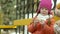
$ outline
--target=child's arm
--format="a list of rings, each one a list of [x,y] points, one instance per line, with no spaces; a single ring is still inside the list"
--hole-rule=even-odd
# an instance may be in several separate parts
[[[30,25],[28,25],[28,31],[32,33],[36,30],[36,26],[39,20],[37,18],[36,16],[35,19],[34,17]]]
[[[55,20],[52,18],[50,19],[51,23],[49,24],[47,24],[48,22],[48,20],[46,20],[46,24],[45,23],[44,27],[50,29],[54,27]]]
[[[28,31],[32,33],[35,31],[36,31],[37,26],[38,28],[42,26],[40,23],[40,22],[36,17],[36,20],[35,18],[29,26],[28,24]]]
[[[54,18],[51,19],[51,23],[50,27],[53,27],[55,23],[55,22]]]
[[[28,25],[28,31],[32,33],[35,31],[34,23],[30,23],[32,24]]]
[[[54,18],[50,18],[50,24],[47,19],[46,22],[49,27],[53,27],[55,22]],[[49,23],[49,24],[48,25],[48,23]]]

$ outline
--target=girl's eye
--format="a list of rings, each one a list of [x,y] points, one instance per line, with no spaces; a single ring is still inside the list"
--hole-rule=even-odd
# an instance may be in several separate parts
[[[45,10],[47,10],[46,8]]]
[[[48,10],[46,7],[45,10]]]
[[[44,9],[47,10],[47,8],[41,8],[43,11]]]

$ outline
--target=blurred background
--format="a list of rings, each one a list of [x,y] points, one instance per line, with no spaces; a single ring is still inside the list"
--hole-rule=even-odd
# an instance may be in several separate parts
[[[9,26],[13,25],[13,22],[14,20],[25,19],[33,18],[34,17],[33,14],[34,16],[38,7],[39,3],[41,0],[0,0],[0,25],[10,25]],[[21,26],[17,26],[17,28],[0,28],[0,34],[30,34],[27,30],[27,26],[25,25]],[[54,9],[56,4],[57,0],[52,0],[53,2],[53,8],[51,9]],[[3,26],[0,26],[1,27]]]

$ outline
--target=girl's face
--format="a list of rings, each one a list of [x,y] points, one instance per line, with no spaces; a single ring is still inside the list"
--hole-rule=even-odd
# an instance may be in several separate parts
[[[55,14],[60,17],[60,9],[55,8],[57,9],[55,9]]]
[[[40,13],[44,15],[47,15],[48,13],[48,9],[46,8],[41,8],[40,10],[41,12]]]

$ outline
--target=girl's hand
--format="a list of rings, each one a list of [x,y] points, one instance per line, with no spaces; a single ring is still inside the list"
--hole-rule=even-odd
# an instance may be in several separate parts
[[[33,20],[34,26],[38,25],[36,24],[39,23],[39,20],[37,18]]]
[[[36,24],[40,21],[37,19],[36,19],[34,20],[34,24]]]
[[[45,21],[44,20],[40,20],[41,25],[42,24],[45,24]]]

